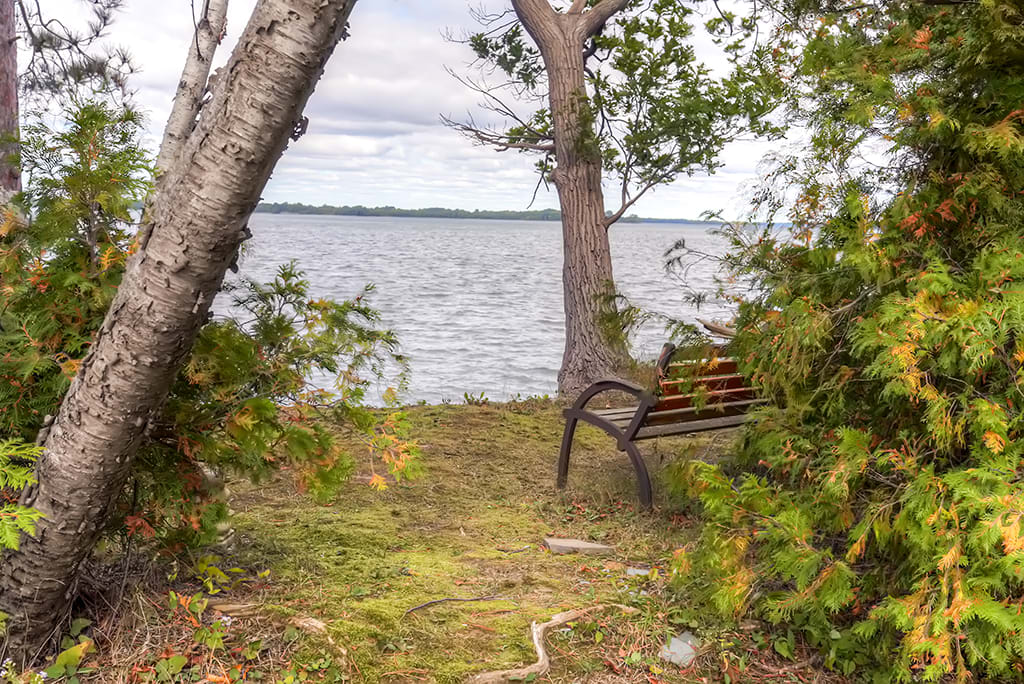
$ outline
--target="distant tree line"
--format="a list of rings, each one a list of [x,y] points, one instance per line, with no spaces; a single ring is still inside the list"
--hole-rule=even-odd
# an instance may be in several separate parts
[[[327,205],[316,206],[299,203],[262,203],[256,208],[256,213],[284,213],[326,215],[433,218],[470,219],[493,219],[547,221],[561,221],[561,211],[554,209],[530,210],[525,211],[505,210],[469,210],[434,207],[418,209],[402,209],[391,206],[377,207],[367,207],[360,205],[339,207]],[[645,220],[634,215],[622,220],[634,222]]]

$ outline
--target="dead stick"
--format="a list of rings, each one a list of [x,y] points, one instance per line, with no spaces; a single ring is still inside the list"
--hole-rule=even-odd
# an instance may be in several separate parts
[[[737,330],[732,327],[714,323],[699,318],[695,319],[704,326],[708,330],[714,334],[723,337],[730,338],[735,337]]]
[[[508,600],[501,596],[494,595],[490,596],[469,598],[445,598],[429,601],[411,608],[406,611],[403,615],[407,615],[415,611],[429,606],[446,602],[466,602],[485,601]]]
[[[550,659],[545,649],[544,640],[546,632],[551,629],[579,619],[593,612],[613,607],[618,608],[625,613],[633,614],[639,612],[637,609],[619,604],[603,604],[588,608],[573,610],[557,614],[550,620],[544,624],[531,623],[532,638],[538,657],[538,661],[532,665],[523,668],[483,673],[466,680],[473,684],[493,684],[510,681],[511,679],[522,680],[531,675],[540,677],[547,673],[550,668]]]
[[[515,554],[523,552],[529,550],[531,547],[528,545],[518,549],[511,550],[499,547],[495,549],[503,553],[510,554]]]

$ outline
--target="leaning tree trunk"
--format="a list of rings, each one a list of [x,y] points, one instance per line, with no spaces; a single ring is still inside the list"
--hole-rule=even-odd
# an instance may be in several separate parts
[[[346,35],[347,18],[356,0],[259,0],[249,23],[213,91],[212,99],[173,169],[175,183],[164,186],[146,216],[153,228],[147,249],[126,274],[115,299],[53,423],[37,471],[39,484],[26,494],[25,503],[44,513],[35,537],[23,539],[20,550],[6,555],[0,571],[0,611],[8,614],[7,653],[23,660],[43,643],[66,613],[75,590],[77,569],[93,547],[126,478],[149,421],[158,416],[170,386],[195,339],[243,235],[242,230],[288,140],[298,126],[304,106],[338,41]]]
[[[19,129],[19,108],[17,82],[17,42],[14,0],[0,0],[0,138],[16,137]],[[17,147],[14,143],[0,144],[0,205],[8,202],[13,195],[21,190],[19,170],[11,161],[11,156],[17,152]]]
[[[575,395],[597,378],[612,373],[621,363],[621,352],[612,348],[602,330],[601,317],[614,293],[612,265],[603,198],[600,152],[590,143],[595,140],[592,124],[586,116],[587,100],[583,54],[585,41],[600,30],[607,18],[627,5],[629,0],[603,0],[588,12],[582,12],[583,3],[575,1],[567,14],[556,13],[547,0],[513,0],[512,4],[520,20],[540,49],[547,75],[554,136],[556,166],[551,177],[559,194],[563,231],[563,285],[566,339],[562,363],[558,378],[560,394]]]

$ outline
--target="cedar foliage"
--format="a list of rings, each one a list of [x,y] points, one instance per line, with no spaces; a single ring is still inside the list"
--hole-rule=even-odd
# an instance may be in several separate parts
[[[788,2],[775,45],[789,54],[797,105],[815,104],[806,121],[814,137],[810,156],[783,160],[775,179],[798,187],[790,231],[736,229],[730,261],[739,277],[751,280],[760,296],[742,306],[735,353],[772,403],[745,432],[736,463],[717,465],[689,462],[678,478],[704,505],[709,521],[698,544],[679,551],[679,571],[705,588],[715,605],[727,616],[750,612],[797,631],[822,651],[827,666],[888,681],[1024,677],[1024,417],[1024,109],[1024,9],[1012,0],[955,3],[903,1],[864,5],[800,0]],[[770,190],[759,199],[776,210],[786,203]],[[887,149],[885,164],[874,166],[880,145]]]
[[[38,512],[20,505],[14,493],[21,491],[35,482],[31,468],[38,455],[38,448],[15,440],[2,440],[0,444],[0,549],[18,549],[21,533],[33,534],[39,516]]]
[[[111,530],[140,535],[173,546],[211,542],[226,509],[211,471],[261,479],[286,464],[313,496],[330,497],[352,469],[352,457],[339,445],[339,431],[365,444],[396,478],[413,474],[416,445],[405,439],[404,415],[391,409],[377,413],[363,406],[369,382],[382,377],[385,362],[403,366],[394,334],[381,328],[379,314],[366,302],[371,287],[350,300],[338,302],[312,297],[301,272],[289,263],[268,284],[244,280],[228,285],[229,309],[205,324],[184,368],[171,389],[162,417],[149,425],[130,482],[111,518]],[[64,125],[54,129],[39,123],[24,128],[20,159],[28,180],[19,212],[7,211],[0,229],[0,447],[0,460],[32,454],[17,444],[34,440],[47,415],[55,414],[115,294],[131,254],[137,249],[131,208],[144,200],[152,178],[150,160],[139,143],[142,121],[134,111],[91,100],[72,108]],[[14,490],[28,483],[23,477],[17,482],[0,480],[0,486]],[[31,521],[30,512],[20,509],[23,532]],[[372,483],[381,487],[385,480],[377,475]]]

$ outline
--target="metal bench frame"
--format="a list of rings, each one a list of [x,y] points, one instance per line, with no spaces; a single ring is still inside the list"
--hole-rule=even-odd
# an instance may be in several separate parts
[[[764,401],[757,399],[713,404],[700,411],[693,408],[670,409],[652,413],[663,398],[648,389],[621,379],[608,378],[598,381],[585,390],[571,407],[564,410],[563,414],[567,420],[560,450],[556,484],[559,489],[566,487],[573,438],[579,421],[583,421],[603,430],[615,439],[619,450],[626,452],[636,472],[638,496],[643,507],[648,510],[652,505],[652,492],[649,473],[635,442],[665,436],[687,434],[739,426],[747,420],[747,411]],[[638,406],[599,411],[587,410],[587,405],[593,398],[607,391],[617,391],[632,395],[638,402]],[[657,365],[660,390],[663,379],[667,377],[671,360],[676,349],[673,345],[665,344]],[[672,411],[679,419],[652,425],[647,421],[655,416],[663,416]],[[729,415],[709,418],[695,418],[699,414],[720,409],[731,411]],[[739,389],[748,393],[753,389],[745,385]],[[610,419],[609,414],[618,414],[618,420]],[[690,395],[671,395],[675,397],[685,398]]]

